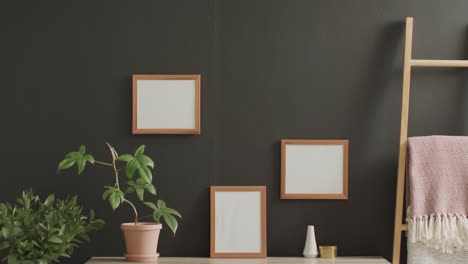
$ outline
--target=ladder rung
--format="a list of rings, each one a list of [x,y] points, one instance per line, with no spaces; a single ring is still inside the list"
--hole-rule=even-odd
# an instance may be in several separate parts
[[[401,231],[403,232],[404,231],[408,231],[408,225],[407,224],[403,224],[401,227]]]
[[[411,66],[420,67],[468,67],[468,60],[430,60],[412,59],[411,62]]]

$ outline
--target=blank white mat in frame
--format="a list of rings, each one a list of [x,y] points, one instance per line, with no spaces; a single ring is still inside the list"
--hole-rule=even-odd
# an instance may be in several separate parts
[[[195,129],[195,93],[195,80],[137,80],[138,94],[138,105],[137,128],[140,129]]]
[[[326,194],[333,193],[343,193],[343,145],[286,145],[286,173],[287,177],[286,184],[286,192],[299,194],[304,193]]]
[[[216,228],[215,245],[215,252],[221,252],[232,253],[236,252],[257,253],[261,251],[261,229],[257,228],[261,225],[261,192],[215,192],[216,208],[215,224]]]

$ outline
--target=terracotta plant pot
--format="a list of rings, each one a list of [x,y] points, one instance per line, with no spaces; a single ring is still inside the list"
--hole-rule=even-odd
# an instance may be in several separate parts
[[[121,224],[121,228],[123,232],[125,240],[126,246],[126,252],[125,256],[128,262],[137,262],[156,261],[160,253],[157,253],[157,249],[160,231],[162,228],[162,224],[153,223],[149,222],[143,222],[136,225],[133,223],[125,223]]]

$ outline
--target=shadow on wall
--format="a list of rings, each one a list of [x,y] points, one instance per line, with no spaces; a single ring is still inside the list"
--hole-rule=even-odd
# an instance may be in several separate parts
[[[402,40],[404,36],[405,23],[400,21],[385,25],[380,32],[379,30],[376,44],[371,52],[373,60],[370,64],[367,73],[368,78],[361,86],[362,88],[361,95],[353,105],[357,106],[360,110],[356,116],[356,119],[349,122],[350,127],[357,127],[361,128],[357,130],[349,129],[356,132],[351,137],[357,141],[366,144],[353,144],[354,153],[367,153],[372,149],[366,149],[374,147],[379,148],[378,144],[382,141],[381,134],[374,131],[382,127],[374,122],[379,122],[382,118],[382,109],[392,97],[387,95],[390,93],[401,93],[401,88],[391,86],[394,77],[401,82],[402,78],[402,64],[396,72],[394,67],[397,61],[401,61],[401,58],[397,55],[401,54]],[[393,107],[401,108],[395,104]],[[397,149],[397,144],[394,149]]]
[[[360,95],[353,104],[358,110],[353,119],[349,121],[347,130],[352,131],[350,146],[351,156],[358,157],[354,162],[356,168],[361,168],[361,171],[352,171],[356,175],[361,175],[361,177],[350,177],[350,188],[364,184],[368,184],[373,187],[364,192],[354,196],[359,202],[372,196],[380,200],[377,204],[386,208],[393,208],[396,182],[397,155],[399,139],[401,90],[403,60],[403,42],[405,34],[405,21],[397,21],[383,26],[378,32],[373,49],[369,51],[372,59],[366,71],[366,77],[361,84]],[[376,231],[369,234],[374,236],[370,239],[378,245],[374,252],[391,259],[392,250],[394,210],[388,210],[383,214],[378,215],[374,221],[380,225],[370,225]],[[370,207],[365,210],[374,210]]]

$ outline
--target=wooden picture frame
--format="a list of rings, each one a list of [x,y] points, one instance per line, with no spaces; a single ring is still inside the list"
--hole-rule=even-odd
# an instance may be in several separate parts
[[[132,78],[132,134],[200,134],[200,96],[201,77],[199,74],[185,75],[148,75],[134,74]]]
[[[281,142],[281,199],[348,199],[348,140],[311,140],[283,139]]]
[[[211,233],[210,240],[210,256],[213,258],[264,258],[267,254],[267,243],[266,238],[267,234],[266,209],[266,186],[211,186],[210,191],[210,216],[211,222],[210,229]]]

